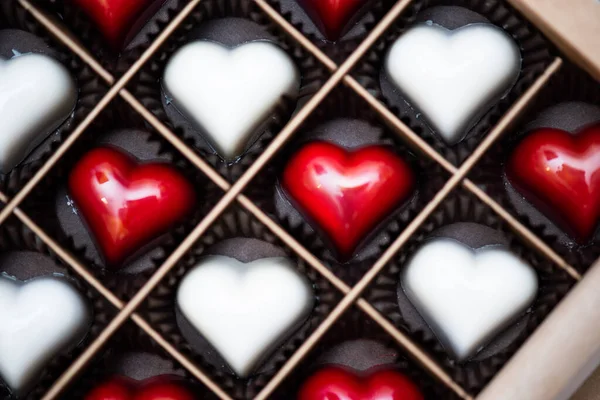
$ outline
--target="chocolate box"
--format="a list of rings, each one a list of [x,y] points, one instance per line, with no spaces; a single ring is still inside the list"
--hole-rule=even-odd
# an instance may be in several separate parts
[[[42,252],[64,267],[93,303],[96,315],[90,335],[79,345],[48,365],[35,387],[24,398],[49,400],[80,398],[104,377],[121,351],[131,351],[160,354],[147,368],[187,378],[204,398],[237,399],[291,399],[325,352],[346,340],[374,339],[393,349],[393,364],[421,387],[427,399],[536,400],[567,399],[600,362],[599,316],[600,242],[597,234],[585,247],[571,243],[526,208],[519,208],[507,193],[502,168],[517,135],[541,111],[559,102],[580,101],[600,107],[600,3],[590,0],[557,1],[535,0],[375,0],[369,3],[338,43],[327,42],[317,26],[292,0],[169,0],[151,5],[127,38],[128,45],[117,50],[103,38],[95,24],[69,1],[10,0],[0,7],[2,29],[18,29],[40,37],[78,77],[82,96],[67,125],[48,138],[25,162],[1,180],[0,249]],[[458,221],[491,226],[506,235],[509,248],[533,266],[540,276],[539,295],[519,327],[495,339],[481,357],[457,364],[413,310],[397,304],[398,277],[404,263],[435,230]],[[284,255],[296,261],[300,273],[306,275],[318,296],[317,307],[298,331],[280,343],[249,379],[240,379],[225,368],[206,343],[193,345],[173,309],[174,288],[198,257],[207,254],[232,254],[214,246],[236,237],[257,239],[281,250],[257,247],[262,256]],[[518,45],[522,56],[518,78],[503,97],[477,118],[461,142],[450,147],[431,134],[428,123],[389,88],[380,74],[390,47],[405,29],[423,18],[419,13],[435,6],[459,6],[484,16],[487,21],[509,33]],[[198,38],[238,44],[254,40],[275,42],[293,58],[301,71],[301,100],[296,107],[282,100],[273,117],[235,163],[226,162],[206,145],[199,144],[197,129],[171,110],[160,81],[168,59],[185,43]],[[341,261],[310,223],[277,202],[281,168],[299,145],[315,137],[350,146],[372,143],[393,146],[420,171],[417,196],[385,222],[351,262]],[[162,159],[177,166],[199,192],[195,213],[155,243],[130,268],[127,277],[110,272],[65,197],[66,177],[75,159],[97,144],[116,145],[144,160]],[[236,19],[244,28],[214,22],[226,18]],[[332,119],[344,119],[348,125],[321,127]],[[343,134],[344,128],[362,132],[354,138]],[[0,383],[0,398],[13,399]],[[236,252],[246,254],[246,245],[240,244]],[[248,250],[250,261],[259,257]]]

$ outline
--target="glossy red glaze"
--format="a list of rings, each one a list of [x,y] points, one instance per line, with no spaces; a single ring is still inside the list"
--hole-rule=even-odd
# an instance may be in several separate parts
[[[380,371],[366,376],[362,376],[340,368],[333,367],[322,370],[313,375],[303,386],[297,400],[424,400],[423,396],[417,387],[406,377],[398,372],[390,370]]]
[[[358,15],[359,11],[366,6],[369,0],[299,0],[299,2],[327,39],[333,41],[338,40],[347,28],[351,20]]]
[[[360,243],[380,223],[412,195],[415,187],[415,177],[408,164],[384,146],[370,146],[350,152],[336,145],[325,142],[314,142],[305,146],[291,158],[283,173],[282,187],[295,205],[313,222],[325,232],[338,251],[340,258],[348,260]]]
[[[112,148],[105,147],[95,149],[85,154],[70,173],[68,184],[70,195],[90,228],[105,258],[107,265],[115,267],[146,244],[162,234],[192,211],[195,203],[195,193],[191,184],[175,169],[165,164],[155,163],[138,165],[137,161],[128,154]]]
[[[93,389],[90,393],[86,395],[85,400],[195,400],[198,398],[192,394],[179,378],[168,376],[159,376],[143,381],[137,381],[124,377],[115,377],[105,382]]]
[[[165,0],[69,0],[84,11],[95,24],[110,44],[115,48],[119,48],[123,46],[126,35],[130,32],[141,16],[145,14],[152,5],[159,5]]]
[[[529,134],[517,147],[511,156],[506,169],[507,176],[512,185],[539,209],[552,219],[566,232],[580,243],[585,243],[592,237],[600,219],[600,125],[596,125],[573,135],[567,132],[553,129],[540,129]]]

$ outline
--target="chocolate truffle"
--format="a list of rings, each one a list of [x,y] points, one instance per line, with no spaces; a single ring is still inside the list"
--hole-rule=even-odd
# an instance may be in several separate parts
[[[183,334],[196,349],[202,351],[204,340],[214,348],[239,377],[248,377],[283,340],[303,323],[313,309],[315,297],[311,284],[306,277],[298,272],[290,259],[278,255],[274,257],[264,255],[282,253],[272,246],[254,239],[240,239],[227,240],[225,245],[208,252],[214,254],[203,257],[183,278],[176,294],[178,322]],[[235,247],[227,245],[235,242]]]
[[[227,25],[234,31],[253,23],[242,20],[229,18],[210,25],[212,29],[201,28],[194,36],[199,38],[184,45],[168,61],[162,81],[163,89],[168,99],[167,105],[172,104],[191,124],[220,156],[228,161],[236,161],[262,132],[267,122],[276,112],[277,107],[286,99],[296,99],[300,88],[300,73],[292,58],[264,33],[259,40],[254,34],[233,38],[229,35],[220,34],[220,26]]]
[[[399,289],[399,299],[402,307],[403,291],[451,356],[458,361],[468,360],[513,322],[533,303],[538,291],[538,278],[534,269],[507,249],[506,239],[492,229],[475,223],[457,223],[438,230],[428,238],[409,260],[404,268]]]
[[[166,0],[132,0],[125,2],[113,0],[68,0],[84,12],[94,24],[111,47],[116,50],[120,50],[145,24]]]
[[[173,361],[153,353],[143,352],[120,352],[116,358],[110,357],[106,365],[101,371],[104,376],[107,372],[111,375],[99,382],[95,380],[93,388],[85,387],[86,396],[84,400],[105,400],[114,399],[124,392],[130,394],[135,393],[135,397],[142,398],[159,395],[180,400],[194,400],[198,399],[207,400],[217,399],[207,390],[200,392],[200,388],[185,379],[184,369],[176,368]],[[199,394],[207,392],[203,396]]]
[[[72,281],[63,275],[64,270],[60,268],[48,257],[38,253],[19,251],[4,253],[0,259],[0,331],[0,376],[12,392],[18,396],[26,394],[38,380],[45,366],[56,356],[76,346],[85,336],[91,324],[92,317],[91,308],[85,296],[81,294]]]
[[[528,124],[514,147],[506,164],[507,191],[511,202],[518,212],[524,214],[535,224],[543,224],[547,233],[558,236],[559,241],[570,246],[576,244],[585,245],[598,239],[598,223],[600,219],[600,107],[582,103],[561,103],[542,112],[536,120]]]
[[[345,1],[317,0],[296,0],[313,20],[308,25],[316,25],[320,33],[328,40],[334,42],[338,40],[349,31],[353,30],[360,31],[362,27],[356,23],[366,10],[369,0],[349,0]],[[282,3],[282,10],[290,9],[293,13],[295,9],[284,1]],[[310,33],[315,32],[309,28]],[[297,17],[297,12],[293,14]],[[309,23],[304,18],[304,22]]]
[[[519,77],[521,65],[521,56],[519,46],[508,33],[472,11],[459,7],[435,7],[425,11],[419,18],[419,22],[401,35],[391,47],[386,57],[382,74],[382,87],[385,95],[393,104],[405,108],[401,102],[406,101],[417,113],[417,119],[422,116],[436,135],[449,145],[453,145],[461,141],[490,107],[506,96]]]
[[[318,139],[304,145],[291,155],[284,168],[276,196],[276,205],[281,216],[301,221],[310,221],[316,231],[323,232],[327,242],[332,245],[339,261],[345,262],[350,260],[357,254],[359,247],[376,229],[379,225],[415,196],[416,177],[410,165],[389,146],[377,144],[380,130],[362,121],[339,119],[316,128],[308,137]]]
[[[111,263],[106,258],[105,248],[100,245],[96,231],[97,225],[89,225],[87,219],[89,214],[84,213],[82,205],[77,201],[69,187],[68,181],[56,188],[55,206],[57,218],[57,222],[64,233],[72,239],[76,248],[83,248],[87,257],[99,266],[130,274],[136,274],[155,267],[152,259],[162,256],[162,250],[158,245],[165,242],[166,230],[155,231],[153,237],[148,241],[140,242],[120,261]],[[95,143],[98,148],[114,150],[127,154],[138,161],[142,170],[149,165],[155,165],[160,166],[160,171],[169,171],[166,175],[160,174],[155,177],[164,178],[175,177],[177,182],[187,187],[186,191],[191,197],[194,191],[192,184],[181,172],[170,165],[174,163],[174,158],[172,154],[163,150],[160,142],[153,140],[150,133],[134,129],[123,129],[106,133],[98,132],[98,139]],[[138,169],[129,179],[134,179],[141,176]],[[173,193],[172,189],[178,189],[174,186],[170,186],[169,192]],[[132,181],[130,188],[136,187],[136,183]],[[127,187],[122,187],[123,193],[127,191]],[[181,219],[170,222],[181,223]],[[187,217],[193,210],[188,209]],[[190,208],[189,199],[185,200]],[[139,238],[139,232],[133,236]],[[122,243],[116,247],[122,248]],[[110,251],[115,251],[110,245]],[[110,190],[117,190],[116,186]],[[108,208],[108,204],[102,204]]]
[[[153,240],[161,236],[191,213],[196,201],[195,191],[191,183],[175,168],[162,163],[152,163],[140,164],[137,159],[120,149],[112,147],[98,147],[83,155],[71,171],[68,180],[69,194],[91,230],[106,261],[107,267],[118,268],[127,259]]]
[[[189,388],[187,383],[181,379],[176,377],[166,375],[164,376],[155,376],[145,381],[138,381],[119,376],[115,376],[98,385],[86,395],[85,400],[110,400],[119,399],[126,395],[141,399],[152,398],[187,400],[195,400],[199,397]]]
[[[326,365],[320,368],[305,381],[298,395],[298,400],[312,400],[318,398],[399,398],[410,400],[423,400],[424,396],[416,385],[407,377],[395,369],[394,363],[397,355],[379,343],[367,340],[357,340],[343,343],[327,353],[324,357]]]
[[[0,83],[0,117],[3,121],[3,132],[0,138],[0,172],[6,174],[20,163],[70,116],[74,109],[77,101],[78,91],[75,81],[68,69],[55,58],[56,54],[40,39],[28,33],[14,30],[2,30],[0,34]]]

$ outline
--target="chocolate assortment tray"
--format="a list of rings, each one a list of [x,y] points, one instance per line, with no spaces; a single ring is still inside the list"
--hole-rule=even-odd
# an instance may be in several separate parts
[[[598,315],[590,309],[600,260],[600,83],[582,69],[542,16],[533,17],[521,0],[375,0],[371,1],[267,0],[4,0],[0,6],[0,109],[5,121],[0,158],[0,399],[223,399],[378,400],[393,399],[505,399],[548,400],[574,377],[530,383],[553,388],[521,396],[501,387],[520,374],[548,378],[554,366],[526,362],[563,344],[551,335],[566,320],[579,329],[569,343],[594,334]],[[593,357],[573,351],[572,370],[591,362]],[[600,346],[581,339],[588,353]]]

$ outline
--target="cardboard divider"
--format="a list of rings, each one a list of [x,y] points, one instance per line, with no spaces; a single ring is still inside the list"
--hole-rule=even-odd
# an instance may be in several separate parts
[[[569,295],[557,306],[553,312],[479,396],[477,400],[509,399],[514,400],[567,400],[586,378],[600,362],[600,341],[597,336],[600,329],[600,293],[598,289],[600,282],[600,260],[588,272],[585,279],[572,289]]]
[[[531,21],[560,47],[563,52],[580,65],[599,81],[600,79],[600,56],[598,39],[600,35],[600,2],[593,0],[552,1],[544,0],[508,0],[512,5],[526,15]]]

